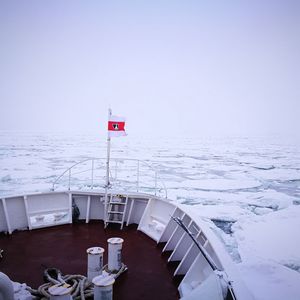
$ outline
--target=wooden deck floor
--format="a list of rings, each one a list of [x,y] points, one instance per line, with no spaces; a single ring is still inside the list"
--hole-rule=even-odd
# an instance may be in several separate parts
[[[106,249],[104,256],[104,263],[107,263],[107,239],[111,237],[120,237],[124,239],[122,254],[122,260],[128,267],[128,271],[118,278],[114,286],[114,300],[157,299],[178,299],[177,283],[174,279],[171,272],[174,268],[174,264],[167,264],[166,255],[161,255],[161,248],[152,240],[142,233],[136,230],[136,226],[132,225],[121,230],[113,225],[104,230],[102,222],[93,222],[89,224],[73,224],[29,231],[14,232],[11,236],[0,235],[0,246],[4,251],[4,256],[0,261],[0,270],[5,273],[14,281],[25,282],[34,289],[43,283],[43,270],[48,267],[55,267],[61,270],[63,274],[79,274],[86,275],[87,265],[87,258],[86,249],[93,246],[100,246]]]

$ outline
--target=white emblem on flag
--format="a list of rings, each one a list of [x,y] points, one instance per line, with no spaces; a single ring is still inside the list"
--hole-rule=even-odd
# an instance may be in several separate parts
[[[114,125],[113,123],[113,128],[116,130],[120,129],[119,128],[119,124],[115,123]]]

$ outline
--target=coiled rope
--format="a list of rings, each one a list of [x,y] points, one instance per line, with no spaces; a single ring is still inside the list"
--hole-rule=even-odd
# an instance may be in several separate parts
[[[94,291],[93,293],[94,288],[92,283],[85,276],[81,275],[62,275],[61,271],[55,268],[49,268],[44,271],[44,277],[47,282],[43,284],[36,289],[33,289],[27,286],[27,290],[34,296],[38,299],[43,300],[51,299],[48,290],[51,286],[58,284],[65,285],[71,289],[71,295],[74,300],[84,300],[93,299]],[[109,272],[108,265],[103,266],[103,270],[104,274],[111,275],[116,279],[118,277],[127,270],[127,266],[122,263],[121,269],[116,272]]]

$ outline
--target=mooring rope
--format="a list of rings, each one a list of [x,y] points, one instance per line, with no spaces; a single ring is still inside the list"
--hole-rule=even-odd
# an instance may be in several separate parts
[[[74,300],[84,300],[93,299],[94,292],[93,284],[84,276],[79,274],[73,275],[62,275],[61,271],[55,268],[49,268],[44,271],[44,277],[47,282],[43,284],[36,289],[33,289],[27,286],[27,290],[34,296],[38,299],[42,300],[46,300],[50,299],[50,295],[48,289],[52,286],[58,284],[68,284],[71,291],[71,295]],[[108,265],[103,266],[103,270],[109,275],[113,276],[115,279],[121,275],[121,274],[127,270],[127,266],[123,262],[121,268],[115,273],[108,271]]]
[[[93,287],[92,283],[88,281],[86,277],[82,275],[65,275],[63,276],[59,270],[55,269],[50,269],[51,273],[52,271],[57,270],[57,280],[49,274],[49,268],[44,271],[45,278],[48,282],[43,284],[36,289],[33,289],[27,286],[27,290],[34,296],[41,300],[46,300],[50,298],[50,293],[49,295],[48,289],[52,286],[56,284],[68,284],[71,290],[70,294],[71,294],[72,298],[78,300],[85,300],[93,298]]]

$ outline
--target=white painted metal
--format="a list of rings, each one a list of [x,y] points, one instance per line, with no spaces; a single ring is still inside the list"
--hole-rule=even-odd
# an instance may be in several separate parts
[[[69,172],[68,181],[68,190],[70,190],[71,182],[71,169],[69,169],[69,170],[68,174]]]
[[[0,232],[9,232],[7,224],[7,216],[6,218],[5,213],[2,198],[0,201]]]
[[[124,208],[123,212],[122,219],[121,229],[123,229],[123,225],[125,220],[125,216],[127,207],[128,199],[128,193],[126,196]]]
[[[126,225],[127,227],[130,223],[130,220],[134,204],[135,200],[134,202],[134,199],[131,199],[131,201],[129,211],[127,217]]]
[[[109,181],[109,188],[113,188],[114,182],[118,182],[118,174],[126,169],[127,163],[128,165],[127,171],[133,172],[131,164],[135,162],[137,166],[136,170],[136,174],[132,174],[131,178],[136,178],[136,180],[132,180],[132,186],[126,185],[126,190],[141,192],[145,191],[148,193],[152,191],[154,195],[160,194],[162,197],[167,198],[167,190],[165,184],[162,179],[158,177],[157,171],[151,165],[146,162],[135,159],[121,158],[109,158],[110,162],[116,161],[115,162],[114,178],[112,176]],[[92,158],[84,160],[73,165],[56,178],[52,184],[52,191],[54,191],[58,188],[60,183],[67,181],[67,186],[68,190],[71,190],[72,182],[73,177],[90,172],[90,176],[86,177],[86,175],[82,180],[85,182],[81,189],[95,189],[95,172],[105,171],[104,166],[95,168],[95,161],[103,161],[107,168],[107,158]],[[97,185],[105,189],[107,185],[107,173],[96,177],[101,178],[102,182],[97,182]],[[142,176],[146,176],[151,178],[154,180],[154,184],[144,186],[141,183]],[[91,160],[91,167],[87,167],[87,163]],[[76,187],[78,186],[78,182],[76,179]],[[119,170],[119,165],[123,166]],[[82,168],[79,172],[77,168]],[[152,182],[149,179],[147,183]],[[122,161],[122,165],[118,163]],[[77,171],[72,172],[73,169]],[[108,176],[111,174],[109,171]]]
[[[7,228],[10,235],[12,232],[12,231],[9,218],[7,210],[6,201],[6,199],[4,198],[2,198],[2,203],[5,217]]]
[[[91,189],[93,189],[94,183],[94,159],[92,159],[92,164],[91,173],[92,171],[91,176]]]
[[[137,164],[137,193],[139,190],[139,183],[140,169],[140,162],[138,159]]]
[[[104,213],[104,195],[102,192],[102,194],[95,196],[97,195],[91,195],[90,208],[89,219],[92,220],[103,220],[103,222],[105,218]]]
[[[122,254],[121,256],[122,249],[122,245],[124,241],[122,238],[114,237],[112,238],[110,238],[107,240],[108,244],[108,270],[111,272],[115,272],[120,270],[122,265]]]
[[[223,300],[226,295],[226,291],[223,291],[223,288],[220,277],[216,274],[212,272],[201,284],[194,286],[191,292],[187,284],[186,288],[187,286],[187,296],[182,297],[181,300],[197,300],[201,299],[218,300]],[[183,287],[181,287],[182,292],[183,291]]]
[[[195,244],[195,243],[192,242],[185,254],[178,266],[174,273],[174,275],[179,275],[186,274],[186,273],[195,259],[199,252],[199,250]],[[200,232],[196,235],[199,236]]]
[[[6,201],[5,200],[6,204],[7,213],[12,233],[15,230],[20,229],[24,230],[27,229],[28,225],[28,221],[26,215],[26,211],[24,203],[24,199],[23,196],[17,196],[19,197],[14,196],[16,197],[5,197]]]
[[[184,230],[180,227],[177,225],[173,233],[163,249],[163,252],[168,251],[174,250],[176,246],[178,241],[184,234]],[[191,219],[188,215],[184,214],[182,218],[182,222],[186,225],[187,225],[190,223]]]
[[[141,220],[138,227],[138,230],[142,231],[151,237],[158,242],[165,229],[166,226],[175,208],[175,207],[171,202],[161,201],[155,198],[151,198],[148,202],[146,209],[145,209]]]
[[[108,130],[107,135],[107,148],[106,167],[106,173],[105,192],[105,197],[104,212],[105,218],[104,223],[106,228],[107,224],[107,221],[109,217],[108,214],[108,191],[110,183],[109,176],[109,172],[110,156],[110,152],[111,140],[110,135]],[[108,121],[109,121],[112,114],[112,112],[110,108],[108,111]]]
[[[191,238],[186,232],[182,237],[178,244],[172,253],[169,259],[169,261],[178,261],[183,260],[187,252],[194,243]],[[189,227],[189,229],[194,228],[193,224],[194,224],[192,220],[191,224],[192,223]],[[195,236],[196,240],[200,233],[198,231]]]
[[[220,269],[222,269],[222,265],[214,249],[208,239],[207,239],[203,246],[211,258],[218,267]]]
[[[181,249],[184,247],[187,249],[189,246],[191,238],[190,238],[186,232],[185,231],[179,240],[178,238],[178,241],[172,253],[168,259],[168,263],[170,261],[176,261],[181,260],[185,252]],[[189,229],[193,221],[191,220],[188,226]],[[183,245],[185,246],[182,246]]]
[[[91,197],[92,196],[88,195],[87,202],[86,218],[86,223],[89,223],[90,215],[90,209]]]
[[[175,247],[178,240],[179,239],[181,238],[184,233],[183,229],[176,225],[176,227],[173,233],[170,238],[167,242],[163,249],[163,252],[167,251],[171,251],[174,250]]]
[[[48,290],[48,291],[50,295],[50,300],[72,300],[71,294],[72,290],[71,286],[68,284],[64,284],[60,283],[62,284],[58,284],[51,286]]]
[[[128,195],[124,196],[125,195],[117,195],[111,194],[109,198],[109,201],[107,207],[107,217],[105,222],[107,226],[110,223],[117,223],[121,224],[121,230],[123,227],[123,223],[124,225],[126,211],[128,199]]]
[[[68,194],[69,200],[69,222],[71,225],[72,221],[72,214],[73,216],[72,211],[72,193],[70,193]]]
[[[112,300],[113,298],[113,285],[115,281],[115,280],[112,276],[108,275],[102,275],[95,277],[92,281],[94,285],[94,300]]]
[[[26,195],[22,198],[24,199],[24,203],[26,216],[28,223],[29,230],[33,229],[32,228],[32,226],[29,214],[28,204],[27,200],[27,196]]]
[[[92,247],[87,249],[88,260],[87,267],[87,277],[90,282],[91,282],[93,278],[102,274],[103,262],[103,254],[105,250],[103,248],[99,247]]]
[[[167,242],[170,238],[171,236],[174,232],[177,226],[177,224],[171,219],[170,219],[167,225],[158,242]],[[183,211],[176,207],[173,212],[172,215],[173,217],[177,217],[182,218],[184,214]]]
[[[213,271],[207,261],[201,253],[199,253],[181,282],[179,286],[179,292],[181,297],[186,295],[186,293],[191,292],[194,288],[202,283],[209,275],[213,273]]]

